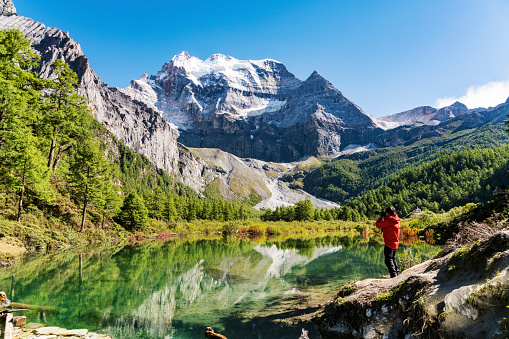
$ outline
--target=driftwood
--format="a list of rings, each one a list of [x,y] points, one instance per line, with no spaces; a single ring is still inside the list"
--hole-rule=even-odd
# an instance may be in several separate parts
[[[0,318],[5,318],[5,320],[2,333],[3,335],[3,339],[13,339],[14,326],[13,321],[13,314],[11,313],[6,313],[2,316],[0,316]]]

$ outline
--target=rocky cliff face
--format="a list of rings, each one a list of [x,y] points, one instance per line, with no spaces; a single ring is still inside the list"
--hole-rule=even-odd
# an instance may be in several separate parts
[[[218,148],[239,156],[279,162],[298,160],[306,155],[326,155],[335,154],[354,140],[361,142],[368,140],[367,136],[382,132],[370,117],[345,97],[326,80],[315,71],[306,81],[301,81],[288,71],[284,65],[274,60],[239,60],[218,53],[203,61],[183,52],[162,67],[160,72],[148,78],[144,76],[122,91],[134,98],[142,100],[160,110],[165,118],[180,129],[179,141],[190,147]]]
[[[51,72],[51,65],[57,58],[64,59],[77,74],[80,86],[78,92],[89,100],[89,104],[97,120],[101,122],[118,138],[137,152],[145,155],[158,167],[163,169],[170,173],[177,173],[178,149],[175,135],[168,124],[155,109],[148,106],[143,102],[135,100],[114,88],[110,88],[104,83],[100,79],[90,67],[88,60],[78,43],[71,39],[68,33],[55,28],[50,28],[29,18],[16,15],[16,10],[11,0],[5,0],[0,3],[2,11],[0,18],[0,29],[13,28],[19,28],[33,43],[33,47],[41,56],[40,75],[47,78]]]
[[[17,15],[15,6],[14,5],[11,0],[0,0],[0,15],[7,16]]]

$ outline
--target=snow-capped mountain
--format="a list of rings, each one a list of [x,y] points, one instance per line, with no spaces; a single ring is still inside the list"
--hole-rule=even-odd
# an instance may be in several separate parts
[[[382,131],[367,114],[345,97],[329,82],[315,71],[305,82],[298,79],[281,63],[272,59],[256,60],[240,60],[220,54],[214,54],[204,61],[183,52],[171,58],[156,75],[132,81],[129,87],[121,90],[133,98],[144,102],[159,110],[164,118],[180,130],[179,140],[187,146],[198,147],[218,148],[242,157],[249,157],[272,161],[295,161],[306,155],[322,155],[337,154],[355,138],[357,143],[367,141],[365,137]]]
[[[183,130],[193,127],[194,121],[209,120],[216,114],[226,114],[230,120],[238,120],[278,110],[285,104],[284,97],[300,85],[301,81],[297,79],[280,63],[271,59],[259,60],[240,60],[219,54],[214,54],[204,61],[183,52],[172,58],[170,62],[166,63],[158,73],[148,79],[145,75],[139,80],[132,82],[130,86],[122,91],[132,96],[143,99],[143,101],[161,110],[163,117]]]

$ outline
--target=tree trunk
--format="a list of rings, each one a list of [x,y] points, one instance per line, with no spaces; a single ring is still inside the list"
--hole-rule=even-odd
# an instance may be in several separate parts
[[[52,142],[50,148],[48,164],[48,168],[52,169],[52,165],[54,160],[54,154],[56,146],[56,137],[57,127],[54,127],[53,136]]]
[[[80,231],[81,232],[83,231],[85,222],[86,212],[88,201],[88,185],[87,183],[85,190],[85,194],[84,205],[82,215],[82,221]]]
[[[0,123],[4,121],[5,120],[6,112],[5,110],[1,110],[0,113]],[[0,133],[0,149],[2,148],[3,144],[3,133]],[[3,105],[5,106],[7,102],[7,98],[4,97],[3,101]],[[2,131],[4,130],[3,126],[0,130]]]
[[[85,199],[82,215],[82,221],[81,225],[80,232],[82,232],[84,228],[86,214],[87,206],[87,197],[85,197]]]
[[[69,144],[64,144],[59,147],[59,150],[56,157],[55,158],[52,169],[53,169],[53,174],[55,174],[57,170],[58,165],[60,161],[64,154],[65,154],[73,147],[71,146],[66,146]]]
[[[26,182],[25,176],[27,163],[27,159],[25,157],[24,168],[23,166],[22,185],[21,190],[19,195],[20,195],[19,199],[18,208],[17,222],[20,222],[21,220],[21,213],[23,205],[23,199]]]

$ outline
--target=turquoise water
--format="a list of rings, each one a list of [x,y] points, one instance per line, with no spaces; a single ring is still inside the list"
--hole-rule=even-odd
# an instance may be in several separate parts
[[[333,295],[341,285],[351,280],[378,277],[387,273],[383,260],[383,246],[360,238],[330,236],[311,240],[259,241],[255,242],[234,237],[211,240],[174,240],[132,245],[119,245],[115,248],[70,250],[38,256],[20,265],[0,270],[0,290],[5,290],[12,301],[45,307],[26,314],[29,322],[40,322],[72,329],[82,328],[107,333],[114,338],[203,338],[205,327],[209,326],[231,339],[299,338],[302,327],[279,321],[294,315],[292,309],[273,310],[286,301],[294,301],[306,295]],[[436,248],[425,243],[400,246],[398,253],[409,247],[425,259],[437,253]],[[311,323],[306,329],[317,338],[316,330]]]

